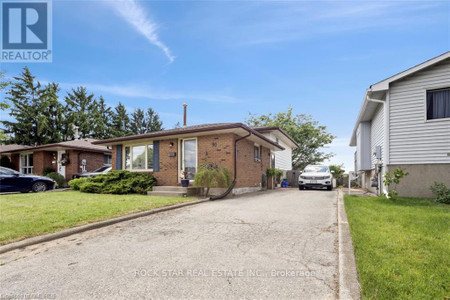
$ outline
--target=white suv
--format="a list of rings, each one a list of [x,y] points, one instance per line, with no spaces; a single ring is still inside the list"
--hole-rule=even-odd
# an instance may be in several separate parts
[[[308,165],[301,173],[298,179],[299,189],[302,190],[306,188],[319,187],[325,187],[331,191],[333,186],[332,173],[327,165]]]

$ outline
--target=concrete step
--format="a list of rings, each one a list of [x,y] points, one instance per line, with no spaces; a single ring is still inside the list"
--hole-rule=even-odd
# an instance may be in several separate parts
[[[189,196],[195,196],[200,195],[201,191],[201,188],[197,187],[190,187],[172,186],[157,186],[153,187],[153,192],[178,193],[183,193],[188,195]]]
[[[187,197],[187,193],[186,192],[182,192],[166,191],[149,191],[147,194],[151,196],[159,196],[176,197]]]

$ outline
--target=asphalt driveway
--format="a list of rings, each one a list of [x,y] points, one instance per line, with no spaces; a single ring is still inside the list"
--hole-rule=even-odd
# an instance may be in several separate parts
[[[337,297],[338,275],[336,193],[325,191],[302,191],[291,189],[205,203],[166,212],[71,236],[66,238],[6,253],[0,256],[0,297],[28,295],[32,294],[44,299],[139,299],[182,298],[209,299],[213,298],[332,299]]]

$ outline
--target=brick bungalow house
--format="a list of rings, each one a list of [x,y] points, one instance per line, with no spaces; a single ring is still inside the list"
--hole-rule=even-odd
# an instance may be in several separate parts
[[[190,180],[193,179],[199,165],[207,163],[215,163],[230,170],[236,182],[233,193],[237,194],[249,191],[259,190],[266,184],[262,178],[271,164],[271,153],[284,150],[284,147],[252,128],[240,123],[216,123],[192,126],[137,135],[110,139],[95,142],[92,144],[112,147],[112,167],[116,170],[128,170],[138,172],[152,172],[158,181],[158,185],[167,186],[178,186],[181,181],[180,176],[185,169]]]
[[[37,147],[17,145],[4,145],[0,146],[0,155],[9,157],[11,162],[14,166],[14,169],[25,174],[41,174],[45,168],[51,168],[63,176],[69,181],[75,173],[81,173],[83,166],[88,173],[105,165],[111,164],[111,155],[112,151],[105,146],[97,145],[93,145],[94,139],[78,139],[75,140],[51,144],[36,146]]]

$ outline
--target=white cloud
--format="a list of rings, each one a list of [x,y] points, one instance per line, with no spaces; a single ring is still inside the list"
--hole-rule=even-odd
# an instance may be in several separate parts
[[[59,86],[64,90],[69,90],[81,86],[86,87],[89,92],[93,92],[97,95],[100,94],[105,94],[124,97],[149,99],[156,100],[186,100],[203,101],[215,103],[238,103],[243,101],[232,96],[228,96],[217,93],[198,93],[186,92],[154,91],[147,87],[138,85],[112,85],[89,83],[69,83],[60,83]],[[40,80],[41,84],[46,84],[49,82]]]
[[[106,3],[110,4],[122,18],[130,24],[152,44],[160,48],[168,58],[170,62],[173,62],[175,58],[171,53],[168,47],[162,42],[161,42],[157,33],[158,25],[152,20],[148,17],[146,12],[144,8],[138,3],[134,0],[124,0],[120,1],[107,1]]]

